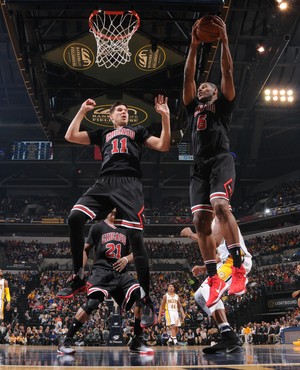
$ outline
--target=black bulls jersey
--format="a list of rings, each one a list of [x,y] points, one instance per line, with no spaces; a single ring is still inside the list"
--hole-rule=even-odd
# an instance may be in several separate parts
[[[99,223],[93,225],[90,229],[89,234],[85,242],[94,247],[94,266],[100,266],[106,269],[113,269],[112,265],[119,259],[129,254],[129,243],[126,236],[126,231],[124,228],[120,228],[116,227],[105,220]]]
[[[220,153],[229,152],[229,137],[230,126],[234,104],[234,101],[228,101],[222,94],[212,103],[207,104],[200,102],[196,97],[186,108],[188,116],[188,121],[191,128],[191,136],[194,159],[196,160],[200,158],[210,158]]]
[[[140,165],[140,161],[142,146],[146,139],[152,136],[148,133],[147,129],[142,126],[131,126],[127,125],[118,129],[100,130],[102,129],[88,132],[91,143],[99,146],[101,150],[103,161],[99,176],[107,176],[111,175],[116,176],[122,176],[141,177],[142,175]]]

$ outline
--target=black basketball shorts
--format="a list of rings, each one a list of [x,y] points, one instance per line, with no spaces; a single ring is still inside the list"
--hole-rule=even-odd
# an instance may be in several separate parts
[[[77,202],[72,209],[82,211],[92,219],[104,219],[112,209],[116,208],[117,212],[115,221],[115,225],[134,229],[143,230],[144,223],[143,222],[144,200],[143,189],[141,180],[139,178],[131,177],[101,177],[94,185],[91,189],[90,187]]]
[[[137,299],[140,297],[139,290],[137,293],[136,289],[140,289],[140,286],[136,279],[133,276],[126,272],[120,273],[114,270],[107,270],[100,267],[99,268],[95,267],[92,272],[87,282],[87,297],[91,296],[93,293],[102,292],[105,298],[112,297],[120,307],[121,309],[125,311],[129,310],[136,299],[131,299],[134,295]],[[127,303],[130,301],[130,304]]]
[[[213,212],[213,209],[211,205],[211,200],[219,198],[224,199],[229,202],[234,190],[235,176],[235,166],[233,156],[229,153],[221,153],[211,158],[197,162],[193,166],[193,172],[191,176],[190,189],[190,199],[192,212],[201,211]]]

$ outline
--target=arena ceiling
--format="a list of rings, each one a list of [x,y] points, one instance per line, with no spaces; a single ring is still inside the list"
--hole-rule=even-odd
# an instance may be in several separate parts
[[[239,193],[245,194],[249,189],[270,179],[288,175],[299,169],[300,57],[300,9],[298,1],[288,1],[288,8],[285,12],[279,11],[277,2],[273,0],[255,0],[209,1],[194,0],[178,1],[104,1],[100,2],[90,1],[65,1],[1,0],[0,39],[1,50],[0,77],[0,148],[1,152],[0,171],[0,182],[2,189],[37,187],[88,187],[98,173],[99,162],[94,160],[93,148],[84,148],[67,144],[63,137],[72,116],[83,100],[89,97],[97,98],[103,104],[116,100],[123,99],[148,111],[150,119],[149,128],[155,133],[159,132],[159,117],[155,116],[152,108],[155,94],[162,92],[168,96],[172,115],[172,148],[169,153],[159,154],[146,150],[143,156],[144,188],[187,189],[189,178],[189,162],[178,160],[178,143],[186,140],[185,135],[186,121],[181,99],[184,61],[187,54],[191,27],[195,20],[206,14],[220,14],[226,21],[234,64],[234,74],[237,96],[231,134],[231,149],[236,157]],[[127,66],[107,70],[95,65],[88,71],[72,67],[62,57],[69,44],[88,42],[91,49],[95,48],[95,41],[92,34],[88,32],[88,18],[90,13],[100,6],[103,10],[128,9],[138,11],[141,21],[140,29],[129,43],[133,54],[144,43],[150,45],[153,50],[164,49],[167,55],[165,66],[144,71],[134,69],[134,60]],[[10,156],[10,142],[27,140],[51,140],[54,147],[54,161],[11,161]],[[217,84],[220,82],[220,47],[215,43],[204,45],[197,74],[199,81],[209,80]],[[266,104],[261,97],[264,87],[293,89],[295,98],[294,104]],[[257,54],[257,45],[263,43],[266,48],[265,54]]]

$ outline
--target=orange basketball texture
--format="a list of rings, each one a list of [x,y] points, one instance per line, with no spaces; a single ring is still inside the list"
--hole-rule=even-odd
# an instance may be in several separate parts
[[[201,18],[199,21],[197,29],[197,36],[203,41],[207,43],[210,43],[216,41],[219,37],[219,30],[216,26],[212,24],[214,17],[209,15]]]

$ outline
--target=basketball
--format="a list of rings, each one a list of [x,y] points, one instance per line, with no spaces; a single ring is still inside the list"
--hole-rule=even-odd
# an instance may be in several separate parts
[[[211,43],[216,41],[219,37],[219,30],[217,26],[213,25],[214,16],[207,15],[199,19],[197,30],[197,35],[200,39],[206,43]]]

